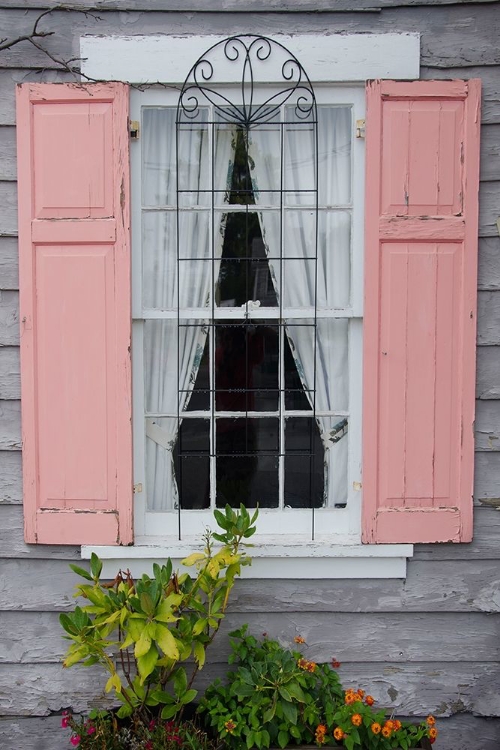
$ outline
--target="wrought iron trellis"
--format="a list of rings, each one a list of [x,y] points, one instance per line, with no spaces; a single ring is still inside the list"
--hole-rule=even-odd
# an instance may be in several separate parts
[[[232,36],[211,46],[199,57],[190,70],[180,92],[176,117],[176,153],[179,160],[179,134],[184,124],[200,122],[211,128],[211,166],[212,182],[210,191],[211,231],[211,304],[210,327],[215,327],[215,265],[217,260],[214,248],[216,191],[214,180],[215,160],[214,135],[216,126],[224,123],[243,133],[248,151],[249,132],[258,127],[279,121],[281,151],[280,184],[278,189],[270,191],[279,193],[280,231],[279,261],[280,275],[278,327],[280,332],[278,350],[280,360],[278,410],[279,426],[279,482],[281,494],[284,477],[284,395],[281,391],[284,382],[283,365],[283,343],[286,336],[283,314],[283,225],[285,188],[283,162],[283,127],[291,122],[282,117],[283,113],[293,111],[296,122],[309,124],[313,129],[314,149],[314,189],[305,192],[313,193],[313,200],[308,207],[315,212],[315,233],[314,246],[310,252],[314,259],[314,318],[310,320],[313,331],[315,353],[317,323],[316,314],[318,238],[318,123],[316,97],[308,75],[295,55],[279,42],[263,36],[250,34]],[[214,466],[213,462],[215,438],[214,357],[211,355],[210,438],[210,454],[211,498],[215,491]],[[177,278],[180,278],[180,205],[179,166],[178,160],[176,165],[177,217]],[[316,424],[316,357],[314,357],[314,373],[312,387],[312,424]],[[180,362],[180,291],[178,283],[178,362]],[[263,94],[270,79],[276,82],[278,77],[280,82],[267,97]],[[314,475],[314,454],[311,437],[309,454],[311,458],[310,483]],[[181,502],[179,485],[178,521],[179,539],[181,536]],[[227,84],[236,85],[238,93],[230,99]],[[314,539],[314,502],[311,504],[311,534]],[[247,302],[244,319],[252,321],[252,311]],[[203,119],[208,107],[212,115],[207,121]],[[214,330],[209,333],[213,352]],[[178,400],[178,424],[180,428],[181,418]],[[180,370],[178,364],[178,389],[180,389]],[[288,256],[286,260],[298,260]],[[244,415],[248,419],[248,407]],[[268,75],[272,65],[272,76]]]

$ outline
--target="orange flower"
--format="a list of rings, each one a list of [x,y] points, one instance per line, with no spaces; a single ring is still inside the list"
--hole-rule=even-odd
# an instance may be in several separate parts
[[[361,696],[360,696],[359,692],[355,692],[353,693],[354,701],[359,701],[361,700]]]
[[[387,720],[384,725],[386,727],[387,727],[392,730],[396,727],[394,727],[394,722],[391,720]]]
[[[224,725],[227,732],[231,734],[233,733],[236,727],[237,726],[235,722],[231,720],[228,720]]]
[[[335,669],[340,667],[341,665],[341,663],[333,657],[331,661],[331,667]]]
[[[308,662],[305,668],[308,672],[313,673],[316,669],[317,664],[314,662]]]
[[[303,644],[305,643],[305,639],[301,636],[295,636],[294,638],[294,642],[298,644]]]
[[[315,739],[317,744],[325,744],[326,742],[325,733],[326,735],[327,728],[325,725],[319,724],[316,729],[315,732]]]
[[[402,725],[401,721],[397,720],[394,720],[393,722],[395,731],[399,731],[402,727]]]
[[[392,729],[389,727],[388,726],[384,726],[381,731],[383,736],[386,738],[390,738],[392,734]]]
[[[345,697],[345,703],[348,705],[353,704],[355,700],[354,693],[350,692],[346,692]]]
[[[378,735],[381,731],[381,725],[377,722],[376,722],[371,725],[371,731],[374,733],[372,734]]]
[[[436,722],[435,716],[429,715],[426,720],[427,724],[430,726],[434,726]]]
[[[298,667],[301,669],[307,669],[307,665],[308,663],[306,659],[302,658],[300,658],[297,663]]]
[[[361,699],[363,699],[365,695],[365,691],[361,689],[358,688],[357,692],[359,695]]]
[[[365,699],[365,703],[369,706],[373,706],[375,702],[374,698],[370,695],[367,695]]]
[[[428,733],[430,738],[435,739],[438,735],[438,730],[434,727],[433,727],[429,729],[429,733]]]
[[[362,722],[362,716],[358,713],[354,714],[353,714],[351,718],[351,721],[354,726],[360,726]]]
[[[345,734],[343,730],[339,727],[336,727],[334,730],[333,735],[336,740],[341,740],[344,738]]]

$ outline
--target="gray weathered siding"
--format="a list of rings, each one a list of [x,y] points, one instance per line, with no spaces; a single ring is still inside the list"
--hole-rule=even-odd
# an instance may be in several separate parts
[[[421,75],[425,78],[481,77],[483,81],[483,124],[482,128],[475,509],[475,539],[471,545],[424,545],[417,547],[405,581],[280,581],[239,583],[225,630],[248,620],[256,631],[290,638],[299,633],[307,638],[312,659],[340,659],[342,677],[367,689],[383,702],[391,702],[402,715],[421,716],[433,711],[441,718],[440,750],[497,750],[500,746],[500,528],[500,481],[500,240],[496,226],[500,203],[500,4],[460,0],[310,0],[128,0],[98,4],[98,19],[63,10],[48,18],[43,28],[57,32],[43,43],[54,57],[70,58],[78,54],[80,33],[141,34],[162,31],[169,33],[306,33],[412,31],[421,32]],[[22,539],[22,502],[19,384],[15,126],[14,98],[16,82],[65,80],[69,77],[32,45],[24,43],[0,53],[0,413],[0,748],[7,750],[55,750],[68,747],[57,713],[67,706],[82,711],[95,697],[95,674],[90,670],[63,670],[59,664],[64,647],[57,621],[58,613],[71,607],[74,578],[67,563],[80,555],[76,548],[26,546]],[[42,9],[55,2],[0,0],[0,38],[25,34]],[[211,667],[204,672],[199,684],[222,672],[228,645],[221,636]],[[72,0],[72,6],[88,7],[88,0]]]

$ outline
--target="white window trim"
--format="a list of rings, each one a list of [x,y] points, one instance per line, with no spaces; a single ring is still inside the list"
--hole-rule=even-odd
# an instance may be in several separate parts
[[[413,545],[362,545],[350,535],[336,539],[334,544],[323,538],[314,542],[297,540],[289,544],[283,542],[283,538],[265,538],[251,550],[253,565],[244,570],[244,578],[405,578],[407,558],[413,556]],[[379,77],[396,79],[419,78],[420,35],[412,33],[391,34],[273,35],[273,39],[285,45],[303,64],[313,83],[360,82]],[[157,83],[182,84],[192,66],[202,51],[222,40],[224,36],[153,35],[132,37],[81,37],[82,73],[92,78],[116,80],[132,83]],[[154,562],[160,562],[168,556],[177,564],[191,551],[198,540],[161,539],[155,545],[140,536],[140,522],[135,547],[82,546],[82,558],[87,559],[94,551],[104,560],[104,574],[115,575],[117,567],[127,565],[135,576],[150,571]],[[357,515],[360,516],[361,493],[357,491]],[[142,515],[136,503],[137,515]]]

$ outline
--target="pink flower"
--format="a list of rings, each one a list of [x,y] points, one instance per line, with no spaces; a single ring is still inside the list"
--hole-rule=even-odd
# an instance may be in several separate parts
[[[156,721],[153,719],[152,719],[149,724],[149,730],[151,731],[155,728],[156,724]]]
[[[153,745],[151,741],[147,741],[145,746],[145,750],[153,750]]]
[[[90,735],[94,734],[96,731],[95,726],[91,725],[89,725],[87,729],[87,734]]]
[[[63,715],[61,721],[61,727],[63,728],[67,728],[69,723],[69,718],[67,715]]]
[[[77,747],[80,743],[81,738],[80,735],[75,734],[71,736],[70,741],[73,746]]]

